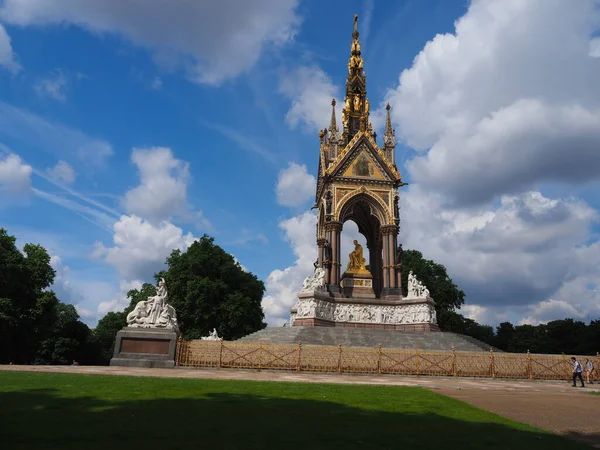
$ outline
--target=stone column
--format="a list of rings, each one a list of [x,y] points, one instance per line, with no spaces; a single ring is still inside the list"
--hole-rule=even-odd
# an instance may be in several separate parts
[[[398,227],[395,225],[386,225],[381,227],[381,232],[383,243],[383,275],[384,281],[383,286],[383,290],[387,290],[396,288],[397,284],[395,265],[395,248],[396,238],[398,231]]]
[[[325,258],[324,251],[324,247],[326,240],[325,238],[319,238],[318,240],[317,238],[318,254],[318,267],[323,267],[324,260]]]
[[[342,223],[338,221],[331,221],[326,223],[326,228],[332,248],[332,256],[330,281],[329,284],[339,286],[340,280],[340,238],[342,226]]]
[[[382,268],[383,282],[382,287],[381,285],[382,290],[389,288],[389,273],[387,267],[389,263],[389,259],[388,254],[389,253],[388,246],[388,234],[382,234],[382,253],[383,251],[382,260],[383,264]]]

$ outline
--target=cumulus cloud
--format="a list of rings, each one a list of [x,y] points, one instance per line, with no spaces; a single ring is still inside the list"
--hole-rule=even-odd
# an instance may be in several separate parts
[[[135,148],[132,153],[132,161],[138,167],[140,176],[140,185],[132,189],[125,194],[122,204],[128,213],[139,216],[152,222],[159,222],[163,220],[169,220],[172,216],[184,214],[189,208],[187,201],[187,185],[189,181],[189,164],[175,158],[169,148],[155,147],[156,148],[143,149]]]
[[[76,177],[76,173],[72,166],[66,162],[61,160],[53,167],[47,169],[46,171],[49,177],[56,182],[60,182],[68,184],[72,184]]]
[[[151,0],[141,3],[135,0],[94,0],[82,2],[78,0],[6,0],[0,8],[0,18],[7,23],[18,25],[37,25],[69,23],[96,33],[106,33],[124,37],[136,45],[151,49],[156,61],[168,68],[182,68],[190,78],[200,83],[215,84],[236,76],[254,66],[265,48],[284,44],[292,39],[299,24],[296,14],[297,0],[259,0],[251,2],[240,2],[236,0],[222,0],[218,2],[177,0],[173,1]]]
[[[301,124],[307,131],[314,132],[328,127],[331,115],[331,98],[337,98],[336,114],[339,128],[341,128],[341,104],[339,95],[340,91],[325,72],[317,66],[302,66],[282,74],[280,80],[279,91],[291,101],[291,106],[286,115],[286,121],[291,128],[295,128]]]
[[[302,165],[291,162],[287,168],[279,172],[276,190],[277,202],[283,206],[295,207],[303,205],[314,196],[316,185],[316,178],[312,175],[308,174],[306,165]]]
[[[21,68],[17,61],[16,56],[12,48],[11,40],[4,27],[0,23],[0,67],[3,67],[10,72],[14,73],[18,72]]]
[[[502,318],[516,322],[528,314],[532,307],[555,296],[585,268],[600,262],[600,257],[592,253],[597,244],[588,244],[591,226],[598,220],[598,213],[583,201],[574,199],[550,199],[537,192],[527,192],[512,196],[503,196],[499,208],[492,205],[469,211],[448,209],[444,207],[439,196],[432,196],[415,185],[402,197],[403,225],[400,238],[407,248],[419,249],[426,258],[445,264],[453,280],[467,293],[466,314],[478,320],[488,319],[495,323]],[[591,302],[582,302],[578,307],[581,315],[592,318]],[[564,299],[574,305],[583,298]]]
[[[42,97],[48,97],[63,102],[66,100],[68,82],[67,78],[62,70],[56,69],[46,77],[40,79],[34,84],[34,88],[38,95]]]
[[[574,3],[557,0],[477,0],[472,2],[467,13],[457,21],[455,34],[438,35],[426,44],[410,68],[402,72],[398,87],[389,91],[386,96],[393,107],[393,118],[405,143],[424,154],[413,159],[408,166],[411,176],[433,192],[444,191],[450,201],[460,205],[481,204],[503,194],[538,188],[542,182],[559,181],[577,184],[598,178],[600,163],[600,93],[596,81],[600,68],[600,59],[590,57],[590,39],[600,25],[597,0],[584,0]],[[452,166],[452,176],[447,175]]]
[[[313,264],[317,257],[315,232],[316,228],[316,215],[311,211],[282,221],[279,225],[284,232],[286,239],[293,250],[296,259],[293,265],[282,270],[277,269],[270,273],[265,283],[266,291],[262,304],[268,324],[272,326],[280,326],[289,320],[289,311],[295,303],[305,277],[312,274],[314,270]]]
[[[92,256],[103,260],[114,267],[122,280],[130,282],[137,280],[151,281],[154,274],[165,267],[165,259],[174,249],[185,250],[197,239],[190,233],[184,234],[183,230],[169,222],[164,221],[158,224],[153,224],[137,216],[123,216],[114,224],[113,247],[107,247],[98,242]]]
[[[12,154],[4,156],[0,153],[0,192],[4,192],[10,194],[23,194],[31,191],[31,181],[32,167],[24,163],[18,155]]]

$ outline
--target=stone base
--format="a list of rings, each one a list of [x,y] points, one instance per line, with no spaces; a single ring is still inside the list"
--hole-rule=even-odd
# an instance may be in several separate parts
[[[369,272],[363,273],[349,273],[345,272],[341,278],[341,288],[343,296],[349,298],[353,297],[360,298],[368,298],[373,299],[376,297],[373,289],[373,281],[372,276]]]
[[[352,298],[335,298],[324,292],[314,291],[316,292],[304,292],[298,295],[299,300],[291,311],[290,322],[292,326],[312,326],[377,329],[407,331],[439,331],[436,318],[434,301],[430,298],[403,298],[399,300]]]
[[[139,367],[152,368],[173,368],[175,365],[175,356],[178,334],[172,330],[153,328],[145,329],[141,328],[125,327],[117,333],[113,357],[110,362],[111,366]]]
[[[336,322],[315,318],[301,318],[299,319],[295,319],[293,326],[333,327],[348,328],[374,329],[381,330],[410,331],[416,331],[431,332],[440,331],[439,325],[430,323],[412,324],[388,324],[370,323],[348,322]]]

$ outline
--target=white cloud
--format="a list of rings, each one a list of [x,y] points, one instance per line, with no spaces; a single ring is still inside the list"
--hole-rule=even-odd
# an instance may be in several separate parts
[[[141,149],[135,148],[132,153],[132,160],[139,170],[141,182],[139,186],[127,192],[123,200],[123,205],[128,213],[139,216],[154,223],[169,219],[175,215],[181,215],[187,212],[189,208],[187,200],[187,185],[189,181],[189,164],[175,158],[169,148],[156,147],[147,149]]]
[[[18,155],[12,154],[4,156],[0,152],[0,192],[3,192],[11,194],[23,194],[31,191],[31,181],[32,167],[24,163]]]
[[[276,189],[277,202],[283,206],[295,207],[303,205],[314,196],[316,185],[316,180],[314,176],[308,173],[306,165],[302,165],[291,162],[287,168],[280,171],[278,175],[278,179]]]
[[[28,111],[0,101],[0,137],[6,136],[40,150],[47,151],[59,158],[77,157],[83,163],[94,166],[102,166],[113,153],[112,146],[106,141],[91,137],[80,131],[45,119]]]
[[[34,88],[38,95],[42,97],[49,97],[62,102],[66,100],[68,81],[63,71],[59,69],[55,69],[49,76],[40,79],[35,83]]]
[[[310,211],[280,222],[280,228],[284,231],[286,239],[292,248],[296,259],[293,265],[282,270],[277,269],[270,273],[266,281],[266,292],[262,304],[268,324],[272,326],[280,326],[289,320],[289,312],[297,300],[297,295],[301,288],[304,278],[314,272],[313,264],[317,257],[315,230],[316,224],[316,215]]]
[[[142,4],[135,0],[92,0],[84,2],[77,0],[5,0],[0,10],[0,18],[7,23],[22,25],[36,25],[69,23],[96,33],[107,33],[122,36],[135,44],[152,50],[156,61],[169,68],[183,68],[189,77],[201,83],[216,84],[238,75],[254,66],[265,48],[282,44],[291,40],[300,21],[295,13],[298,0],[258,0],[251,2],[242,2],[235,0],[222,0],[218,2],[177,0],[166,2],[159,0],[148,0]]]
[[[17,61],[11,44],[11,40],[2,24],[0,24],[0,65],[10,72],[17,73],[21,68]]]
[[[286,121],[291,128],[295,128],[301,123],[310,133],[329,127],[331,113],[331,98],[337,98],[336,115],[338,126],[341,132],[341,103],[339,95],[340,91],[333,83],[330,78],[323,70],[316,66],[302,66],[282,74],[279,87],[280,92],[292,102],[291,106],[286,115]]]
[[[103,301],[98,304],[97,309],[98,314],[102,317],[109,312],[116,312],[123,311],[130,304],[130,300],[126,297],[128,292],[133,289],[140,289],[143,283],[137,279],[132,281],[121,281],[119,285],[119,292],[115,294],[111,300]],[[150,280],[146,280],[146,282],[150,282]]]
[[[97,243],[93,256],[101,259],[114,267],[122,280],[130,282],[136,280],[150,281],[155,273],[165,267],[165,259],[174,249],[185,250],[197,239],[190,233],[184,234],[182,229],[166,221],[158,224],[153,224],[137,216],[123,216],[114,224],[113,247],[106,247],[101,243]]]
[[[596,0],[569,2],[557,0],[478,0],[472,2],[467,13],[456,22],[456,34],[438,35],[426,44],[410,68],[402,72],[399,86],[388,92],[387,98],[393,106],[392,113],[404,143],[427,154],[414,158],[408,166],[411,177],[433,192],[443,192],[453,203],[465,205],[487,202],[499,195],[538,188],[542,182],[561,181],[576,184],[599,178],[600,171],[600,93],[596,80],[600,67],[600,59],[589,57],[591,36],[600,25]],[[451,166],[452,177],[447,175]]]
[[[60,182],[68,184],[72,184],[76,177],[76,173],[72,167],[66,162],[61,160],[53,167],[46,170],[49,177],[56,182]]]
[[[561,290],[575,279],[578,273],[600,264],[600,257],[593,253],[598,244],[588,244],[590,228],[598,218],[598,213],[582,201],[573,199],[550,199],[537,192],[528,192],[514,196],[504,196],[499,207],[487,206],[474,211],[452,210],[444,207],[439,198],[421,190],[417,184],[401,197],[403,226],[400,238],[405,247],[421,251],[426,258],[446,265],[450,276],[467,295],[465,313],[476,320],[500,321],[511,320],[514,324],[526,315],[535,313],[534,306],[560,294]],[[592,301],[583,301],[583,297],[560,297],[575,306],[581,316],[592,318]]]

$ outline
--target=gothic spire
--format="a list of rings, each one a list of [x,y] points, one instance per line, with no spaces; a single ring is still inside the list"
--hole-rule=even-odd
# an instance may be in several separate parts
[[[390,111],[391,107],[389,103],[386,106],[386,125],[384,135],[384,151],[389,160],[393,162],[395,153],[394,150],[396,145],[395,136],[395,132],[392,126]]]
[[[335,140],[337,143],[338,137],[338,132],[339,130],[337,126],[335,111],[336,100],[332,98],[331,106],[332,104],[332,110],[330,123],[329,128],[329,139],[331,140]]]
[[[354,19],[350,57],[348,64],[348,74],[346,84],[346,93],[342,115],[344,130],[342,135],[346,145],[358,131],[367,131],[370,105],[366,95],[366,76],[363,69],[364,62],[361,53],[358,28],[357,24],[359,15],[355,14]]]

